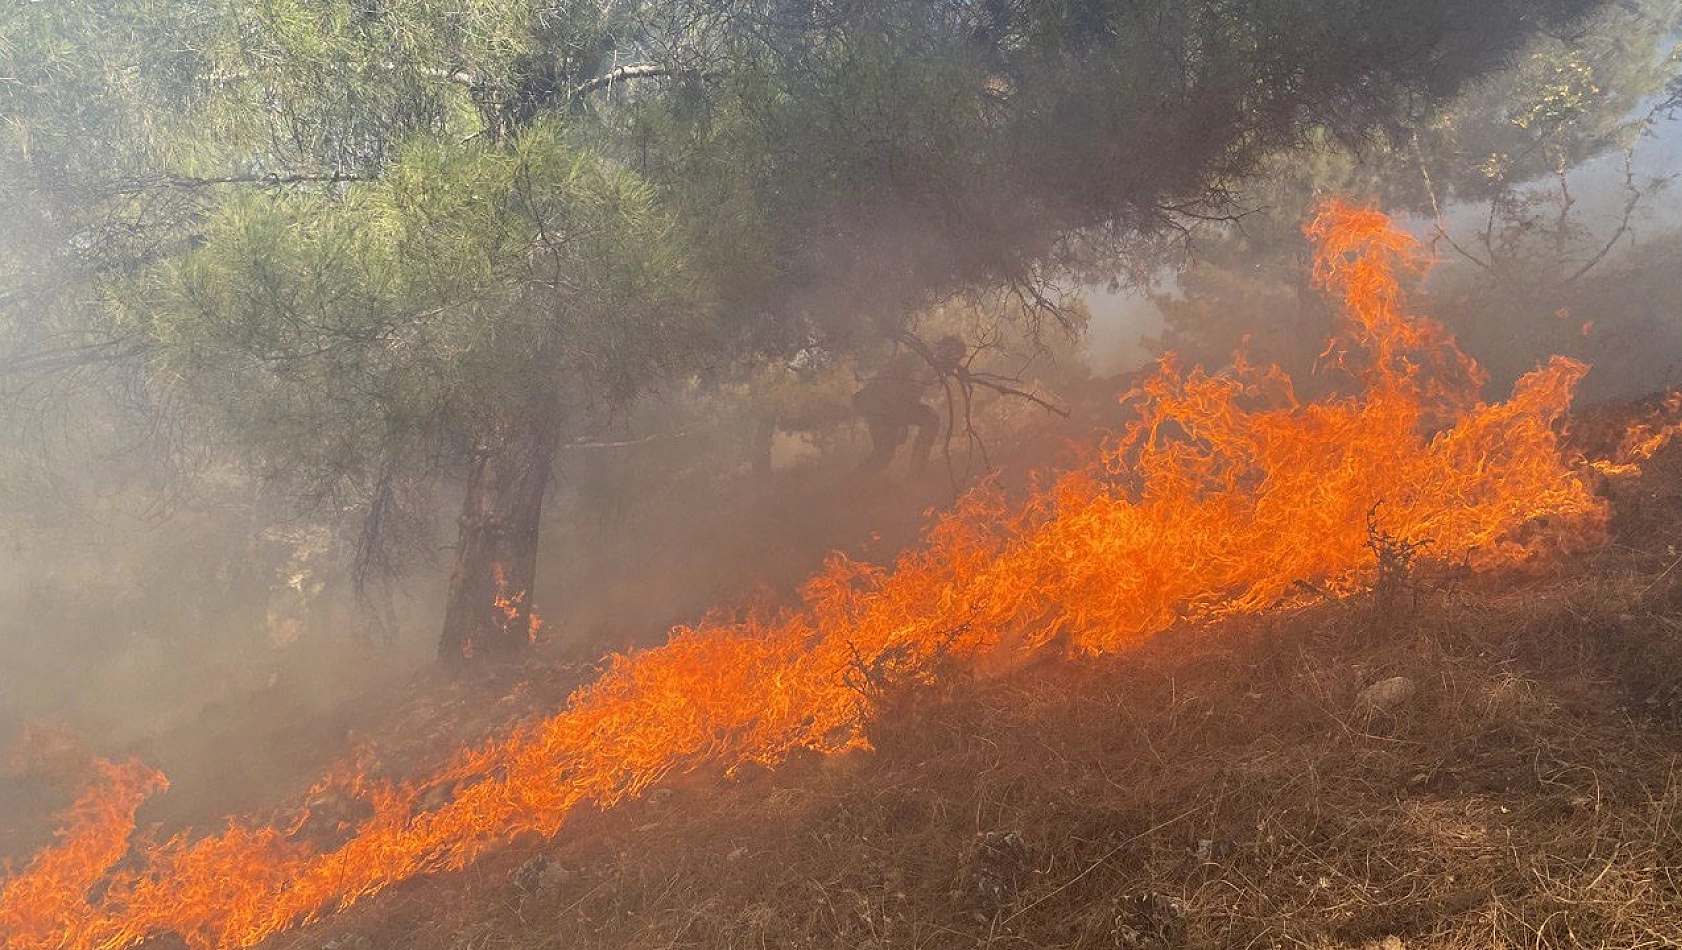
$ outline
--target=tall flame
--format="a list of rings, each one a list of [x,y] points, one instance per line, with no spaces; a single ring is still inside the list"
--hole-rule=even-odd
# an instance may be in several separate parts
[[[135,808],[162,780],[138,765],[106,767],[104,781],[71,808],[61,838],[2,884],[0,945],[7,950],[111,950],[171,931],[196,950],[245,947],[423,873],[463,867],[516,834],[556,835],[579,805],[612,806],[675,774],[706,766],[776,765],[800,748],[826,753],[866,746],[857,672],[891,669],[901,676],[928,677],[941,661],[1000,667],[1049,650],[1113,652],[1185,619],[1257,611],[1292,601],[1304,581],[1331,593],[1356,591],[1373,571],[1367,516],[1378,507],[1386,534],[1427,544],[1426,555],[1485,568],[1508,566],[1601,543],[1608,512],[1557,442],[1556,427],[1585,366],[1559,358],[1522,378],[1506,403],[1480,402],[1481,373],[1438,323],[1406,314],[1397,273],[1420,266],[1416,245],[1379,213],[1331,202],[1308,228],[1318,243],[1315,280],[1342,300],[1347,326],[1326,357],[1361,383],[1355,394],[1304,403],[1282,370],[1239,363],[1228,375],[1181,370],[1171,359],[1127,398],[1137,415],[1091,462],[1014,507],[987,489],[969,495],[889,570],[836,556],[804,588],[799,609],[676,629],[664,647],[613,657],[605,673],[546,721],[459,756],[435,776],[402,784],[343,779],[369,814],[340,845],[321,848],[296,828],[236,820],[222,833],[157,842],[133,836]]]

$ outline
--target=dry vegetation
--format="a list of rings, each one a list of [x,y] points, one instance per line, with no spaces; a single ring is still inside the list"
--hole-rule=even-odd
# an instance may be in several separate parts
[[[1356,598],[1253,620],[1179,629],[1126,656],[1029,668],[999,679],[896,694],[882,700],[871,756],[794,763],[774,773],[691,777],[631,807],[579,818],[557,842],[523,841],[470,872],[416,881],[328,923],[272,942],[274,950],[375,948],[1042,947],[1682,947],[1682,593],[1681,460],[1672,454],[1635,485],[1614,486],[1619,540],[1596,555],[1537,576],[1467,579],[1419,574],[1419,598]]]

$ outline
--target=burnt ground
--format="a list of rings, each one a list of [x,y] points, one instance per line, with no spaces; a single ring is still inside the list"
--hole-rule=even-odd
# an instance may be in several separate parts
[[[377,948],[888,947],[1682,947],[1682,460],[1672,450],[1635,482],[1612,483],[1615,540],[1599,552],[1539,573],[1465,579],[1419,576],[1418,593],[1383,610],[1368,596],[1263,617],[1176,629],[1123,656],[1043,664],[1005,677],[895,696],[871,732],[878,751],[740,776],[692,775],[619,810],[579,815],[556,841],[518,841],[469,871],[414,880],[322,923],[269,941],[270,950]],[[551,659],[472,682],[435,682],[362,724],[383,768],[398,771],[437,755],[452,741],[550,708],[590,667]]]

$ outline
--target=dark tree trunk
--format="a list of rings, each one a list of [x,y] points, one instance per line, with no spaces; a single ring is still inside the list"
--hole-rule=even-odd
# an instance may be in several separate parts
[[[447,664],[517,656],[531,644],[536,632],[532,611],[541,509],[557,446],[558,431],[552,411],[537,410],[516,416],[495,427],[476,447],[459,524],[459,533],[438,657]]]

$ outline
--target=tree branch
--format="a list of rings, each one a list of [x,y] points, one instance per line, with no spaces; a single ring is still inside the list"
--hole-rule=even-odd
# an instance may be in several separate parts
[[[1613,232],[1594,254],[1563,280],[1565,284],[1572,284],[1585,276],[1600,264],[1629,231],[1636,212],[1647,191],[1636,185],[1634,174],[1634,150],[1632,146],[1624,154],[1624,183],[1626,198],[1619,220]]]
[[[1071,415],[1067,409],[1059,406],[1031,392],[1014,387],[1007,382],[1005,377],[999,377],[992,374],[971,372],[966,370],[963,376],[968,383],[1001,394],[1023,399],[1052,413],[1066,419]]]
[[[651,63],[623,65],[573,87],[569,96],[574,102],[591,93],[621,82],[639,79],[674,76],[678,71],[668,67]]]
[[[1453,250],[1466,260],[1483,270],[1494,273],[1493,265],[1480,258],[1457,242],[1446,228],[1443,214],[1436,187],[1426,162],[1416,129],[1412,135],[1412,146],[1425,191],[1432,209],[1434,235],[1431,243],[1433,254],[1437,240],[1445,240]]]
[[[225,185],[256,185],[264,187],[275,187],[305,184],[329,184],[370,180],[369,176],[342,172],[330,173],[260,174],[196,177],[159,176],[151,179],[135,179],[105,183],[97,191],[104,196],[109,197],[139,194],[159,189],[192,190]]]
[[[17,354],[0,363],[0,377],[50,374],[82,366],[117,364],[145,354],[148,350],[144,343],[129,337],[116,337],[111,339]]]

